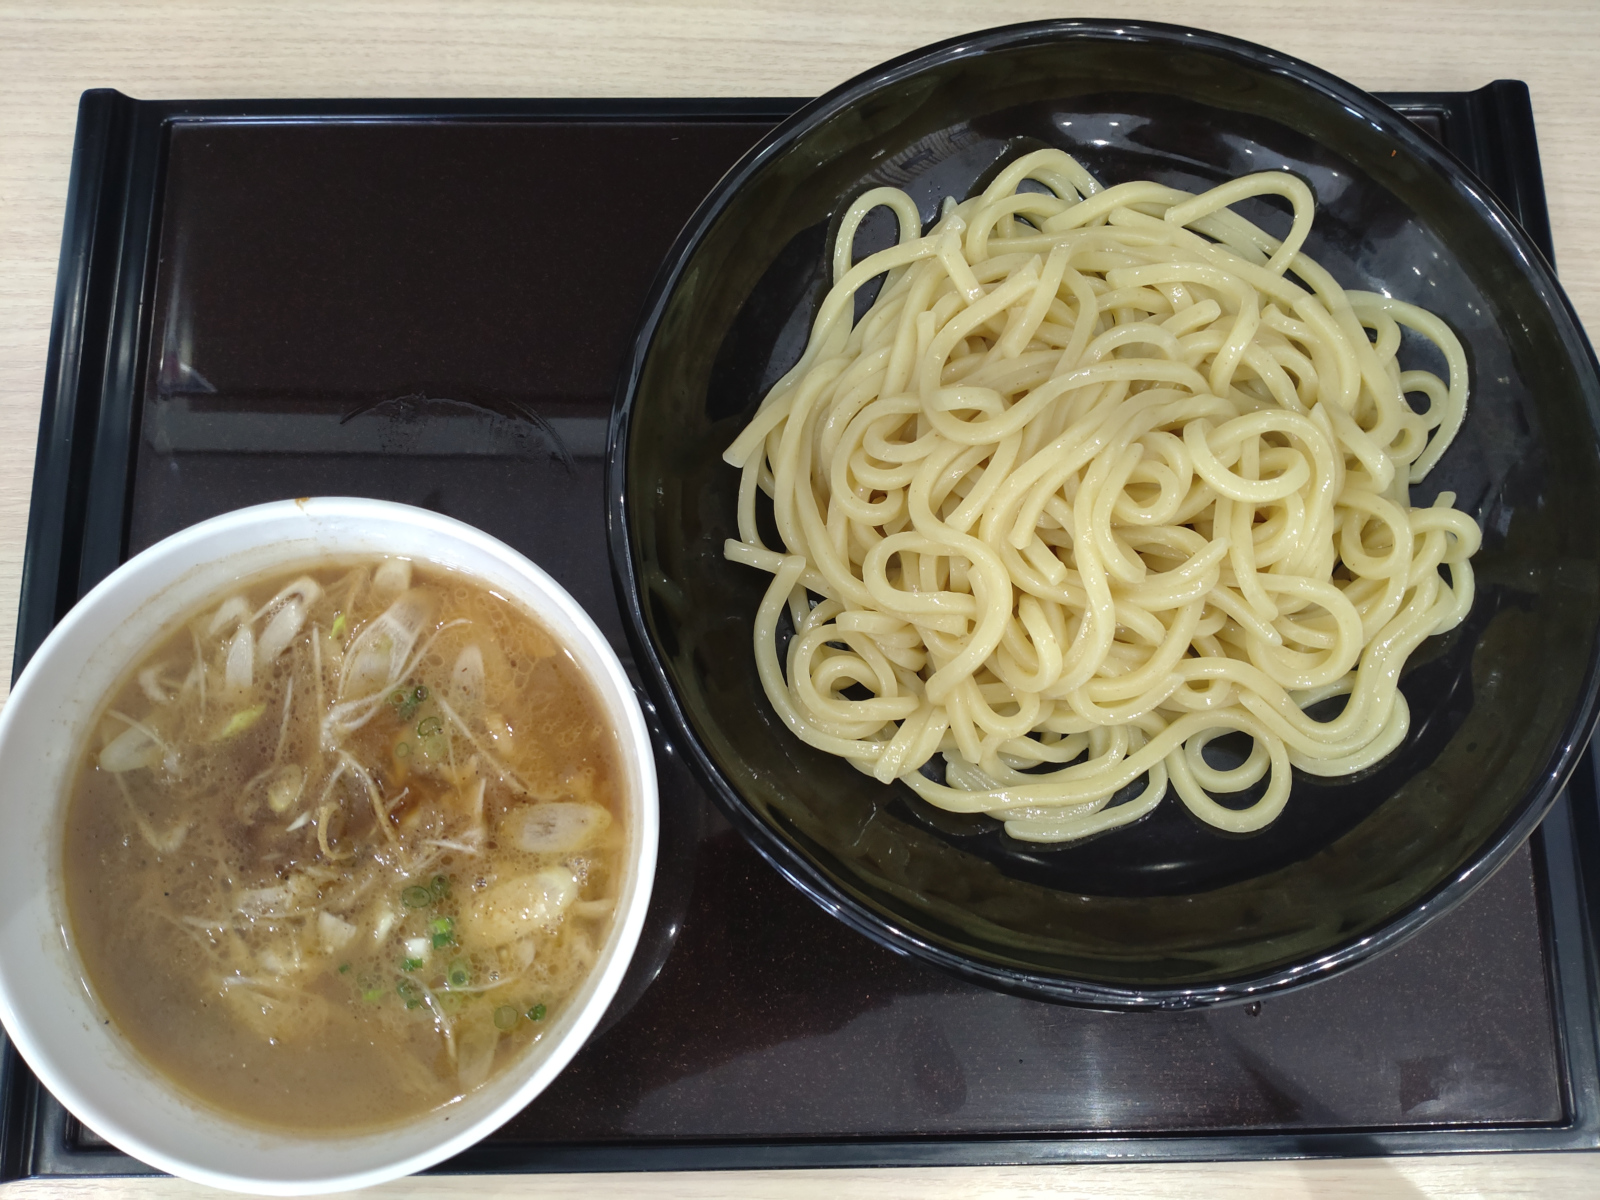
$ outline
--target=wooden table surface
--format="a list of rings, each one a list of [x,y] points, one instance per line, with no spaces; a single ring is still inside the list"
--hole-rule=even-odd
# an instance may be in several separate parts
[[[1526,80],[1532,91],[1561,276],[1588,327],[1600,328],[1600,36],[1600,2],[1564,0],[1513,6],[1487,0],[1384,0],[1149,3],[1130,0],[1111,8],[1022,0],[1007,4],[877,0],[478,0],[439,6],[410,0],[332,0],[261,5],[213,0],[28,3],[0,2],[0,662],[10,658],[55,277],[78,95],[86,88],[112,86],[138,98],[349,96],[585,96],[810,95],[918,45],[983,27],[1046,17],[1111,15],[1196,25],[1260,42],[1310,61],[1370,90],[1467,90],[1506,76]],[[1248,1191],[1286,1197],[1550,1196],[1600,1193],[1600,1157],[1566,1154],[1274,1163],[582,1176],[405,1180],[379,1190],[395,1198],[627,1195],[662,1197],[943,1196],[1225,1197]],[[0,1200],[107,1192],[170,1200],[206,1190],[169,1179],[74,1183],[26,1182],[0,1187]]]

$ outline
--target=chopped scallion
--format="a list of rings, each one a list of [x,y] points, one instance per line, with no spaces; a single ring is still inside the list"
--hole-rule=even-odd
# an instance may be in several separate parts
[[[420,1006],[423,1001],[419,990],[413,981],[403,979],[397,984],[396,991],[404,1001],[407,1009],[414,1009]]]
[[[368,1003],[374,1003],[381,999],[385,993],[385,990],[381,988],[366,989],[362,993],[362,1000]]]
[[[423,960],[415,958],[407,958],[402,961],[402,970],[409,972],[414,972],[421,969],[424,965]]]
[[[334,639],[341,637],[347,626],[347,617],[341,610],[335,614],[335,618],[330,629],[330,637]]]
[[[447,916],[443,916],[434,919],[430,924],[430,929],[433,947],[437,949],[452,944],[454,940],[453,928],[454,924],[453,919]]]
[[[433,894],[428,887],[414,885],[403,889],[401,897],[406,907],[413,908],[427,907],[433,901]]]
[[[447,898],[450,893],[450,881],[448,876],[441,874],[433,877],[428,888],[435,900]]]
[[[406,758],[410,756],[412,752],[412,748],[408,742],[401,742],[396,745],[394,752],[396,758]]]
[[[538,1021],[543,1020],[548,1010],[544,1003],[538,1003],[528,1010],[526,1015],[530,1021]]]
[[[347,974],[351,969],[351,964],[347,962],[340,965],[337,969],[340,974]]]
[[[470,983],[471,977],[469,965],[463,960],[457,958],[450,965],[446,976],[451,987],[464,987]]]
[[[245,731],[256,723],[265,711],[265,704],[258,704],[234,713],[227,723],[212,737],[211,741],[220,741]]]
[[[442,729],[442,720],[436,716],[428,716],[418,723],[416,730],[419,737],[428,737],[439,733]]]
[[[518,1011],[510,1005],[505,1005],[497,1008],[494,1013],[493,1018],[495,1026],[502,1031],[508,1031],[514,1028],[520,1018]]]

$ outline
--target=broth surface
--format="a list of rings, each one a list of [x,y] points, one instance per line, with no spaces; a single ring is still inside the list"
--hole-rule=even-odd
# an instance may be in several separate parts
[[[146,653],[107,703],[82,753],[67,811],[63,868],[72,935],[94,994],[137,1050],[190,1094],[237,1117],[302,1132],[336,1134],[394,1124],[462,1097],[538,1041],[597,958],[621,888],[626,841],[619,746],[592,687],[566,650],[529,615],[472,579],[400,559],[347,559],[250,580],[185,621]]]

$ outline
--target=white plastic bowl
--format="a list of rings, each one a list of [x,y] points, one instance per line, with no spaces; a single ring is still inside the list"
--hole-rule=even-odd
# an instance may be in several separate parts
[[[222,1188],[279,1195],[312,1194],[366,1186],[421,1170],[466,1148],[508,1120],[551,1082],[590,1035],[617,990],[635,948],[649,901],[657,854],[658,796],[651,743],[634,692],[615,654],[591,619],[552,578],[510,547],[461,522],[409,506],[361,499],[327,498],[273,503],[232,512],[182,531],[133,558],[94,589],[59,624],[35,654],[0,714],[0,1019],[28,1065],[51,1092],[84,1123],[126,1153],[178,1176]],[[89,993],[69,938],[60,876],[65,796],[80,747],[99,707],[145,646],[175,621],[243,578],[319,557],[354,554],[400,555],[452,568],[478,578],[531,611],[566,645],[595,687],[619,736],[627,774],[628,872],[613,928],[590,976],[541,1041],[525,1057],[458,1103],[382,1132],[323,1138],[262,1129],[193,1103],[134,1052]]]

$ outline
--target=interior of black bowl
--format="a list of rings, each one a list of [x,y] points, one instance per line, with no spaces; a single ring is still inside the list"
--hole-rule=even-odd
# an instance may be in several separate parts
[[[1351,946],[1499,862],[1554,797],[1556,773],[1588,731],[1600,588],[1597,391],[1592,356],[1546,270],[1515,232],[1399,118],[1326,77],[1236,43],[1164,32],[1058,26],[980,36],[890,68],[805,112],[720,187],[690,229],[646,325],[623,413],[627,552],[643,631],[677,708],[747,832],[790,875],[871,933],[1006,985],[1072,996],[1071,980],[1143,993],[1270,977]],[[1261,834],[1235,837],[1198,823],[1172,795],[1144,822],[1081,843],[1051,848],[1011,840],[992,819],[949,815],[803,744],[785,730],[762,693],[751,650],[752,621],[769,576],[723,560],[723,540],[735,536],[736,473],[720,457],[769,387],[799,356],[825,286],[834,222],[853,196],[884,182],[908,189],[931,221],[943,196],[967,197],[1004,162],[1041,145],[1065,148],[1107,184],[1147,178],[1195,191],[1250,170],[1291,170],[1312,185],[1320,208],[1307,250],[1346,286],[1383,291],[1440,313],[1465,343],[1473,378],[1469,414],[1460,436],[1412,502],[1450,489],[1485,528],[1476,605],[1467,623],[1416,653],[1401,683],[1414,718],[1403,748],[1372,770],[1340,781],[1298,777],[1286,812]],[[1263,200],[1241,210],[1273,232],[1287,229],[1288,213]],[[888,243],[890,222],[883,212],[863,226],[857,253]],[[1429,366],[1424,349],[1407,344],[1402,362]]]

